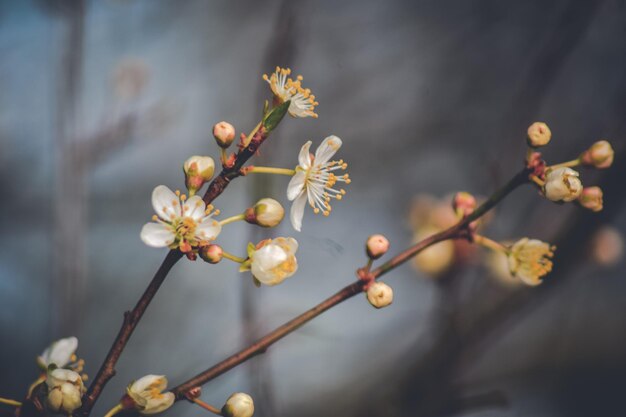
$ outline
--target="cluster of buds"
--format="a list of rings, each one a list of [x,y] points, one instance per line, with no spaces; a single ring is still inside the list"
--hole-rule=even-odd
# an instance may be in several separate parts
[[[359,278],[364,282],[363,289],[369,303],[374,307],[378,309],[389,306],[393,301],[393,291],[390,286],[382,282],[375,280],[373,275],[370,274],[370,269],[373,261],[380,258],[389,250],[390,244],[387,238],[379,233],[368,237],[365,247],[366,253],[369,259],[367,266],[358,271]]]
[[[613,164],[614,152],[609,142],[601,139],[579,155],[577,159],[548,167],[541,158],[541,154],[534,150],[549,143],[551,138],[551,132],[548,126],[542,122],[535,122],[528,129],[528,137],[527,141],[530,148],[527,159],[527,167],[532,170],[530,178],[538,186],[545,197],[554,202],[569,202],[576,201],[583,207],[596,212],[602,210],[602,190],[598,187],[584,187],[580,179],[580,174],[572,168],[581,165],[601,169],[609,168]]]

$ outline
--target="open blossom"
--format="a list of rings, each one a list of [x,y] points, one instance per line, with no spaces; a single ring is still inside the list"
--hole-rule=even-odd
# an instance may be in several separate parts
[[[69,415],[82,405],[81,398],[85,392],[85,388],[80,375],[72,370],[57,368],[48,373],[46,381],[48,388],[48,394],[46,402],[48,408],[55,412],[63,412]]]
[[[159,413],[169,408],[175,402],[175,395],[170,392],[163,392],[167,386],[167,380],[165,376],[161,375],[147,375],[132,383],[127,388],[127,394],[133,402],[134,407],[141,415],[150,415]]]
[[[287,191],[288,200],[293,201],[290,213],[290,220],[295,230],[300,231],[306,202],[312,207],[315,214],[322,213],[327,217],[331,210],[330,199],[340,200],[345,193],[345,189],[338,189],[332,188],[339,182],[350,184],[349,174],[336,175],[333,171],[347,169],[347,164],[342,161],[329,161],[342,145],[341,139],[334,135],[326,138],[320,145],[313,156],[308,152],[313,142],[309,141],[303,145],[299,154],[299,164],[296,168],[296,172],[289,183]]]
[[[252,417],[254,413],[254,404],[253,400],[251,396],[245,393],[233,393],[227,400],[221,411],[223,416],[228,417]]]
[[[544,189],[544,194],[549,200],[557,202],[559,201],[570,202],[578,198],[582,191],[583,187],[579,177],[579,173],[572,169],[567,167],[562,167],[547,171]]]
[[[78,339],[75,337],[68,337],[55,341],[47,348],[44,351],[37,359],[38,364],[44,369],[47,369],[49,365],[55,364],[58,368],[62,368],[76,360],[75,353],[78,346]]]
[[[311,94],[310,89],[306,89],[301,86],[303,77],[298,75],[295,81],[289,77],[292,71],[288,68],[284,69],[277,66],[275,72],[269,76],[264,73],[263,79],[268,82],[273,93],[276,104],[282,104],[290,100],[290,103],[288,111],[291,116],[300,118],[309,117],[317,118],[319,116],[313,111],[318,104],[315,100],[315,96]]]
[[[542,281],[542,277],[549,273],[552,269],[553,265],[551,259],[553,257],[555,248],[547,243],[534,239],[522,238],[512,246],[508,255],[509,268],[512,274],[520,279],[528,285],[533,286],[539,285]]]
[[[295,273],[298,267],[297,261],[295,254],[298,248],[298,244],[296,240],[292,238],[277,237],[279,238],[265,240],[259,243],[256,248],[250,250],[249,257],[251,274],[261,283],[270,286],[277,285]]]
[[[211,241],[215,239],[221,231],[221,225],[211,217],[215,214],[212,206],[207,207],[200,196],[193,196],[188,199],[183,195],[173,192],[167,187],[159,184],[152,193],[152,205],[157,214],[153,218],[154,222],[148,223],[143,226],[141,233],[141,239],[146,245],[154,247],[169,247],[173,249],[178,248],[183,252],[189,252],[192,248]]]

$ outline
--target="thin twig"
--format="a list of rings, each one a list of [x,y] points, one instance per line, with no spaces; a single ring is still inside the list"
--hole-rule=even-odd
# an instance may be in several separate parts
[[[363,291],[364,281],[358,280],[342,289],[316,306],[277,328],[246,348],[234,354],[210,368],[200,373],[172,389],[178,401],[184,399],[188,390],[201,386],[251,358],[266,351],[268,347],[324,312]],[[528,171],[524,169],[512,178],[504,187],[497,191],[484,203],[454,226],[421,241],[395,256],[389,261],[371,272],[372,277],[377,278],[396,268],[428,247],[444,240],[470,237],[467,231],[469,225],[487,212],[514,190],[521,185],[528,182]]]

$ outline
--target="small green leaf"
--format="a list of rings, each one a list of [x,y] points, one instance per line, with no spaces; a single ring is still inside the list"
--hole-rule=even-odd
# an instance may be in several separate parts
[[[278,106],[273,108],[269,113],[267,113],[262,122],[265,130],[269,132],[276,128],[283,118],[287,112],[290,104],[289,100]]]

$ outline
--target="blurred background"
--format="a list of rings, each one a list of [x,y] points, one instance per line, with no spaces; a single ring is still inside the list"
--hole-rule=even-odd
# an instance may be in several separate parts
[[[20,399],[37,375],[35,358],[52,340],[76,334],[87,371],[93,378],[121,324],[123,311],[133,306],[167,251],[145,247],[138,232],[153,213],[149,195],[156,184],[183,189],[182,161],[193,154],[219,155],[210,133],[213,124],[225,119],[247,133],[259,120],[263,100],[271,96],[260,76],[278,65],[291,67],[319,99],[319,119],[286,119],[263,147],[255,165],[293,167],[301,144],[310,139],[315,145],[332,133],[345,142],[338,156],[348,162],[352,182],[329,218],[306,214],[301,234],[285,222],[275,230],[257,230],[246,224],[229,225],[218,241],[229,252],[244,254],[246,242],[293,234],[300,243],[298,274],[277,287],[255,288],[248,274],[239,274],[234,264],[177,263],[135,332],[94,412],[99,416],[116,403],[128,382],[149,373],[166,374],[173,386],[217,362],[356,279],[353,271],[365,262],[363,243],[371,233],[385,233],[395,254],[433,223],[422,208],[446,207],[450,193],[461,189],[486,197],[518,170],[524,157],[526,127],[536,119],[547,122],[554,136],[544,155],[552,163],[572,159],[599,138],[611,140],[617,161],[609,171],[582,171],[583,184],[603,186],[606,209],[596,214],[571,205],[559,206],[539,197],[532,187],[524,187],[500,205],[485,230],[494,239],[515,240],[525,235],[557,244],[556,267],[539,288],[524,287],[494,271],[484,251],[459,248],[443,266],[404,265],[383,279],[395,289],[394,305],[377,312],[360,295],[330,311],[254,359],[204,386],[203,399],[219,407],[231,392],[244,391],[254,396],[258,416],[620,416],[626,372],[626,285],[621,236],[625,229],[626,43],[626,1],[618,0],[501,1],[297,0],[268,1],[62,0],[0,1],[0,6],[0,183],[4,197],[0,209],[0,396]],[[261,197],[271,196],[286,204],[286,177],[253,176],[236,180],[215,203],[225,216],[234,215]],[[165,415],[201,416],[205,410],[180,402]]]

